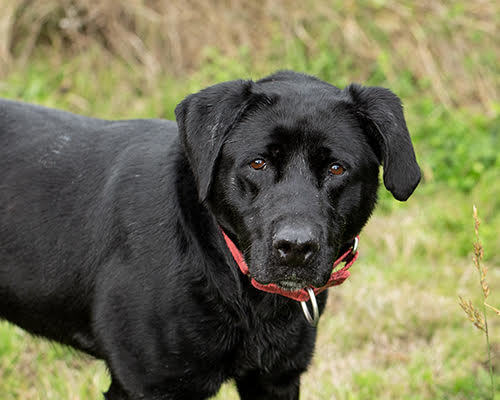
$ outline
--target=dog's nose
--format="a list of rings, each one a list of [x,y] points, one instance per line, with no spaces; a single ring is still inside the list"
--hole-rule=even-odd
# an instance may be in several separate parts
[[[298,226],[286,225],[278,230],[273,237],[273,246],[276,256],[285,264],[293,266],[300,266],[313,260],[319,250],[319,243],[312,227],[311,226],[303,225]]]

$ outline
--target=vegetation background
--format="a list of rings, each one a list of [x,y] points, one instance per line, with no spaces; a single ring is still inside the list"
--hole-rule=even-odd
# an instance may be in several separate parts
[[[487,353],[481,332],[473,328],[458,305],[458,294],[481,304],[481,290],[471,262],[473,234],[472,205],[477,204],[482,224],[480,229],[491,292],[488,302],[500,309],[500,214],[499,35],[500,3],[495,1],[391,0],[127,0],[0,0],[0,95],[101,118],[172,117],[175,105],[187,94],[217,82],[237,78],[259,78],[278,69],[288,68],[313,74],[342,88],[351,81],[389,87],[403,99],[407,121],[425,179],[408,203],[399,203],[381,188],[379,206],[362,236],[360,261],[353,267],[351,280],[332,290],[327,310],[320,324],[316,357],[303,381],[301,399],[491,399],[486,361]],[[99,399],[110,381],[103,363],[63,347],[33,337],[8,323],[0,322],[0,398],[4,400],[61,399]],[[500,318],[489,315],[496,389],[500,393]],[[230,382],[218,394],[217,400],[238,398]]]

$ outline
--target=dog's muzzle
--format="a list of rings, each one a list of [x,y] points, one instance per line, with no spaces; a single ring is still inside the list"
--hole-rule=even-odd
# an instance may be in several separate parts
[[[357,236],[353,239],[353,243],[348,250],[333,263],[332,272],[329,279],[325,285],[320,287],[309,287],[295,291],[286,290],[273,283],[267,284],[261,284],[251,277],[251,285],[258,289],[270,293],[276,293],[300,302],[306,319],[311,325],[316,326],[319,319],[319,311],[315,296],[325,290],[332,286],[336,286],[342,284],[350,275],[349,267],[357,260],[359,254],[358,250],[359,236]],[[238,266],[241,272],[245,275],[249,276],[249,269],[241,252],[221,228],[225,242]],[[311,300],[313,315],[311,316],[307,307],[307,301]],[[340,269],[335,272],[335,268],[342,262],[346,264]]]

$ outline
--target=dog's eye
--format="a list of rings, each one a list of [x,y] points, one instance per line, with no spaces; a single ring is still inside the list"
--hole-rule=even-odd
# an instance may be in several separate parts
[[[345,170],[345,168],[339,164],[335,163],[330,166],[330,173],[332,173],[334,175],[340,175],[344,174]]]
[[[264,169],[266,166],[266,162],[262,159],[254,159],[250,164],[251,167],[256,170]]]

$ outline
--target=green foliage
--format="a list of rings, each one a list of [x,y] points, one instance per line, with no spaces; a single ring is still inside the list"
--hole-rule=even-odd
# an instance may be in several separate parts
[[[368,400],[380,397],[384,389],[384,385],[383,378],[378,372],[374,371],[367,371],[355,374],[353,377],[354,386],[358,394],[357,398],[361,400]]]
[[[458,372],[456,376],[450,379],[445,383],[438,386],[438,394],[435,398],[444,399],[469,400],[498,400],[500,396],[496,394],[494,399],[491,398],[491,393],[489,389],[490,383],[488,374],[484,370],[479,369],[476,375],[466,374]],[[500,385],[497,385],[497,393],[500,393]]]
[[[418,150],[419,158],[422,162],[424,172],[428,181],[444,184],[449,188],[469,192],[478,184],[486,171],[499,168],[500,133],[499,128],[500,118],[488,118],[483,115],[475,115],[465,110],[448,111],[429,101],[423,101],[412,105],[410,110],[413,127],[412,134]]]

